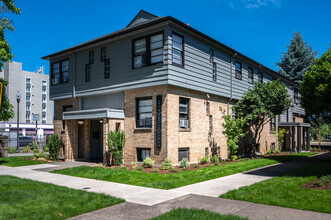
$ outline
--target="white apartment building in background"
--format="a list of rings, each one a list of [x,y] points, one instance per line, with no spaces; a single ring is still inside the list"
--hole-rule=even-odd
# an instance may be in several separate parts
[[[19,90],[21,97],[19,105],[20,136],[37,136],[38,140],[44,140],[46,135],[53,134],[53,101],[49,101],[49,75],[44,74],[43,67],[41,67],[37,72],[31,72],[22,70],[22,63],[12,61],[14,62],[6,62],[0,74],[0,77],[8,81],[8,85],[6,89],[6,92],[11,104],[14,106],[15,117],[5,122],[0,122],[0,132],[9,135],[10,141],[10,146],[16,146],[14,139],[16,140],[17,128],[17,102],[16,95]],[[37,133],[36,130],[36,121],[33,121],[33,114],[39,114],[39,119],[37,122]]]

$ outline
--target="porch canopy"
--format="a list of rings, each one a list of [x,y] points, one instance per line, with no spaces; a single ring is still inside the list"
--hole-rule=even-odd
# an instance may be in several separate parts
[[[73,111],[63,112],[62,119],[65,120],[73,120],[92,119],[100,119],[107,118],[120,119],[124,119],[124,110],[112,109],[107,108],[104,108],[100,109],[95,109],[85,110]]]
[[[295,126],[297,129],[297,143],[295,143],[295,139],[293,136],[292,141],[292,149],[294,152],[295,148],[295,144],[297,144],[298,152],[301,152],[302,150],[303,145],[306,146],[308,151],[310,150],[310,123],[291,122],[288,122],[284,123],[280,122],[279,125],[281,127],[286,127],[290,128],[291,135],[294,134],[295,130]],[[300,142],[303,141],[303,143]],[[302,131],[301,129],[302,126]]]

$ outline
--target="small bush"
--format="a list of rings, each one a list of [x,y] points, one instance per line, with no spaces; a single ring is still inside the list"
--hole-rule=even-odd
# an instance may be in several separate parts
[[[238,159],[239,158],[235,155],[234,154],[231,158],[233,161]]]
[[[157,169],[152,169],[151,172],[154,173],[159,173],[159,170]]]
[[[219,163],[219,159],[216,154],[212,156],[211,161],[212,163],[217,164]]]
[[[123,165],[122,166],[121,164],[120,169],[124,170],[127,170],[127,167]]]
[[[99,167],[104,168],[106,166],[102,163],[98,163],[94,165],[96,166],[94,167]]]
[[[46,144],[43,148],[44,153],[45,152],[49,152],[49,149],[47,145]]]
[[[27,146],[21,151],[24,153],[28,153],[29,151],[29,146]]]
[[[9,147],[8,149],[8,153],[13,154],[13,153],[17,153],[17,149],[13,147]]]
[[[198,164],[194,164],[194,168],[199,168],[200,166]]]
[[[324,183],[331,183],[331,174],[323,176],[319,179]]]
[[[43,152],[38,152],[34,153],[34,157],[39,159],[42,158],[46,158],[47,156],[47,154],[46,153],[42,151]]]
[[[280,154],[280,150],[275,150],[275,154]]]
[[[142,166],[145,167],[150,167],[151,168],[154,164],[155,161],[153,160],[149,157],[148,157],[144,159],[143,162]]]
[[[169,170],[174,167],[173,166],[172,162],[170,158],[166,158],[164,162],[161,164],[160,168],[163,170]]]
[[[49,151],[49,157],[55,160],[59,159],[59,153],[63,143],[61,139],[59,138],[57,134],[53,134],[48,138],[46,146],[48,147]]]
[[[143,167],[136,167],[137,172],[138,171],[142,171],[143,169]]]
[[[208,162],[208,157],[204,157],[200,159],[200,163],[203,164],[204,164]]]
[[[181,162],[180,160],[180,167],[184,170],[186,170],[189,166],[189,162],[187,158],[183,158]]]
[[[133,169],[134,168],[136,167],[136,162],[132,161],[131,164]]]
[[[318,180],[313,183],[314,187],[323,187],[324,185],[322,181]]]

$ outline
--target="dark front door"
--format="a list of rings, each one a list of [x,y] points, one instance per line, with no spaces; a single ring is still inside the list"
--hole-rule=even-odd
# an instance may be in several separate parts
[[[90,159],[93,160],[102,160],[102,155],[103,157],[102,151],[103,153],[103,149],[102,142],[103,144],[102,129],[102,124],[98,121],[100,120],[91,120],[90,127]]]

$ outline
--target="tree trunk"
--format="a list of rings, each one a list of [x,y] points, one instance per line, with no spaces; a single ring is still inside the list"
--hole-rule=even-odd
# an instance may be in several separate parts
[[[321,130],[319,127],[318,134],[318,147],[319,145],[318,149],[321,149]]]

